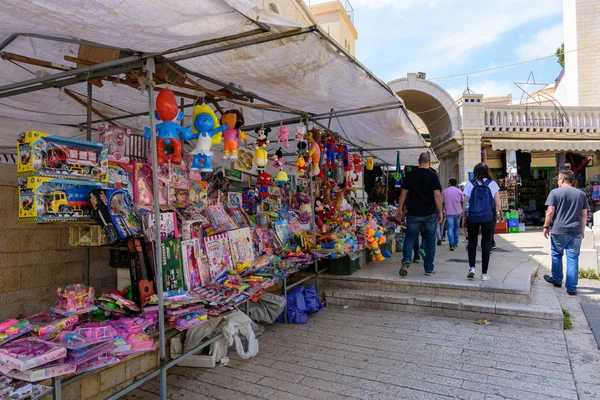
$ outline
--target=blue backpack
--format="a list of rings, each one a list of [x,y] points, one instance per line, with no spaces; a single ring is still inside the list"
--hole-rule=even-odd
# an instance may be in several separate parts
[[[476,179],[473,183],[473,187],[469,201],[468,221],[472,223],[486,223],[495,219],[495,201],[490,190],[489,185],[493,180],[489,179],[482,185]]]

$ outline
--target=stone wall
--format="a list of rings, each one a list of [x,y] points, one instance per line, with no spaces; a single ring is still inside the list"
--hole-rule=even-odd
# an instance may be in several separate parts
[[[576,52],[578,59],[578,74],[579,80],[578,84],[579,106],[596,106],[600,105],[600,91],[598,87],[598,82],[600,82],[600,50],[597,46],[593,47],[588,47],[600,42],[600,3],[596,0],[576,0],[576,13],[577,45],[580,50]]]
[[[12,317],[28,315],[46,310],[55,303],[56,288],[67,284],[83,282],[84,249],[69,246],[69,228],[67,224],[18,224],[18,192],[16,182],[16,165],[0,164],[0,226],[2,230],[0,234],[0,321]],[[97,293],[116,286],[116,271],[108,266],[108,248],[92,248],[90,268],[90,284],[96,288]]]

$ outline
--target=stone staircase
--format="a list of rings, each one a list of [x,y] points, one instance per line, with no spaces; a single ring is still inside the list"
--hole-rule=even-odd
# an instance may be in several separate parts
[[[507,268],[504,276],[493,276],[490,281],[466,280],[463,267],[459,276],[454,265],[436,266],[437,274],[430,277],[423,276],[422,266],[413,264],[406,279],[398,275],[399,259],[395,257],[380,264],[371,263],[351,276],[339,276],[326,274],[320,275],[320,289],[329,304],[344,306],[381,309],[478,320],[488,320],[493,322],[514,323],[541,328],[562,329],[562,312],[552,287],[536,276],[541,265],[534,261],[524,262],[511,269]],[[454,268],[446,273],[447,268]]]

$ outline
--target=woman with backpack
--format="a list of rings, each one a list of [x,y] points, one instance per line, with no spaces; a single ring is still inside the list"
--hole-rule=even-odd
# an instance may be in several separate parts
[[[484,163],[478,163],[473,170],[474,178],[466,184],[464,191],[463,216],[463,228],[465,225],[468,233],[468,245],[469,271],[467,277],[472,280],[475,275],[475,266],[478,237],[480,230],[482,235],[481,243],[482,251],[482,271],[481,280],[485,281],[489,279],[487,274],[493,237],[495,229],[497,215],[502,219],[502,210],[498,184],[493,181],[491,173],[488,166]],[[468,214],[466,211],[466,204],[468,200],[469,205]]]

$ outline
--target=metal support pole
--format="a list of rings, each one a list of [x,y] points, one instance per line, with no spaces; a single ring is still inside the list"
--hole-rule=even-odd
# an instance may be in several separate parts
[[[61,400],[62,398],[62,388],[61,379],[60,377],[56,377],[54,378],[53,379],[53,399],[56,400]]]
[[[92,91],[93,87],[92,83],[88,82],[87,85],[87,113],[86,136],[86,140],[91,141],[92,128],[91,124],[92,116],[92,100],[93,102]],[[84,247],[84,261],[83,280],[85,285],[89,286],[90,282],[90,251],[91,251],[89,247]]]
[[[283,282],[283,291],[285,300],[284,317],[284,323],[286,324],[288,323],[287,304],[287,277],[284,277]]]
[[[318,297],[319,295],[319,273],[318,264],[318,260],[316,257],[314,260],[315,278],[315,282],[316,280],[315,286],[317,294]]]
[[[384,171],[384,175],[386,188],[386,194],[385,201],[387,204],[389,197],[389,168],[390,167],[386,166]]]
[[[165,343],[164,309],[163,288],[162,254],[160,229],[155,229],[154,245],[156,278],[158,301],[159,344],[160,362],[160,396],[161,400],[167,400],[167,371],[165,367],[166,358]],[[153,193],[154,199],[159,199],[158,167],[157,154],[157,142],[154,118],[155,107],[154,100],[153,74],[155,70],[154,58],[148,58],[144,67],[148,80],[148,86],[147,86],[150,121],[151,138],[153,181]],[[154,227],[160,226],[160,205],[158,201],[154,201]]]

